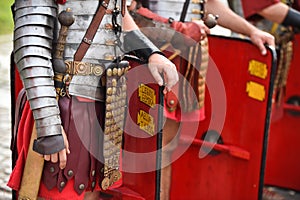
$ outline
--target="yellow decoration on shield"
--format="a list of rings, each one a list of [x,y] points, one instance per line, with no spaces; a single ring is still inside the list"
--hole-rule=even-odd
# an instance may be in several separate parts
[[[156,104],[156,97],[155,90],[148,86],[144,84],[140,84],[138,90],[138,96],[140,100],[140,101],[153,108]]]
[[[266,93],[264,85],[262,85],[258,83],[250,81],[250,82],[247,83],[246,91],[248,94],[248,96],[252,98],[257,100],[262,101],[265,99]]]
[[[153,136],[155,132],[155,128],[154,119],[150,114],[142,110],[140,110],[137,117],[137,124],[141,130],[143,130],[150,135]]]
[[[250,60],[249,62],[248,69],[249,73],[254,76],[258,77],[262,79],[266,79],[268,72],[267,65],[264,63],[260,62],[256,60]]]

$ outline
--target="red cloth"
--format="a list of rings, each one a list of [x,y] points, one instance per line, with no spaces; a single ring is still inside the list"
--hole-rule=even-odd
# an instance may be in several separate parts
[[[244,16],[246,18],[248,18],[256,14],[263,9],[269,6],[279,2],[279,0],[241,0],[243,8]]]
[[[192,46],[198,43],[201,39],[200,28],[196,23],[192,22],[184,22],[173,21],[169,22],[169,19],[161,16],[144,7],[140,7],[137,11],[137,13],[145,17],[161,23],[170,24],[171,28],[178,32],[183,34],[178,35],[173,42],[174,47],[180,49],[183,55],[188,53],[186,49],[187,46]],[[172,92],[174,92],[175,96],[172,100],[176,102],[174,105],[175,110],[171,111],[169,110],[170,106],[168,103],[168,98],[165,98],[164,107],[164,115],[168,118],[178,122],[183,121],[202,121],[205,117],[204,108],[196,110],[192,112],[183,112],[180,107],[179,102],[177,99],[180,98],[178,90],[176,91],[175,87],[173,87]],[[182,64],[183,62],[180,57],[176,57],[171,61],[176,65],[177,69],[183,77],[186,72],[186,64]],[[162,52],[168,57],[173,54],[174,50],[174,49],[167,50]],[[197,83],[195,84],[189,83],[197,90],[198,80],[195,76]],[[140,25],[142,28],[143,24]]]
[[[68,156],[68,160],[66,168],[63,170],[59,170],[58,163],[45,162],[42,180],[39,191],[39,197],[42,197],[46,199],[83,199],[85,192],[91,190],[92,181],[96,181],[94,191],[100,191],[99,180],[101,179],[100,168],[103,165],[91,154],[95,152],[95,148],[99,148],[98,144],[94,143],[90,143],[88,151],[81,141],[75,133],[83,128],[78,124],[75,128],[72,124],[76,121],[68,120],[70,116],[74,117],[74,111],[79,110],[77,114],[86,116],[87,112],[93,113],[95,104],[98,112],[94,117],[86,118],[82,121],[84,126],[88,127],[91,129],[85,128],[81,133],[87,136],[89,131],[97,134],[91,126],[97,118],[101,120],[97,114],[103,113],[102,104],[95,103],[84,103],[78,102],[76,98],[72,98],[73,101],[67,98],[62,98],[60,101],[60,105],[61,111],[65,110],[66,115],[62,115],[63,122],[69,142],[71,152]],[[24,168],[34,121],[32,113],[29,103],[26,101],[18,128],[17,143],[17,151],[19,155],[7,185],[17,192],[20,188],[21,180]],[[85,190],[78,192],[78,184],[84,183],[87,187]],[[114,184],[111,188],[119,187],[122,183],[122,179]],[[73,169],[74,175],[71,177],[66,175],[69,169]],[[66,182],[66,186],[62,188],[58,187],[62,180]],[[96,173],[95,177],[89,176],[94,168]],[[86,119],[93,120],[90,124],[86,123]],[[55,169],[53,173],[50,169],[51,167]],[[70,102],[74,104],[72,108]],[[71,111],[70,113],[66,111],[67,110]],[[78,127],[78,130],[73,129]]]
[[[174,29],[176,31],[183,34],[184,38],[183,37],[185,43],[184,46],[188,45],[189,46],[195,45],[195,43],[200,41],[201,39],[200,28],[196,23],[192,22],[181,22],[173,20],[170,24],[170,27]],[[169,19],[161,16],[157,14],[146,8],[142,7],[137,10],[137,13],[145,17],[153,20],[154,21],[161,22],[167,24],[169,24]]]
[[[57,0],[57,3],[60,4],[64,4],[68,1],[66,0]]]
[[[293,4],[293,8],[299,11],[300,11],[300,0],[295,0]]]
[[[30,138],[32,131],[34,121],[30,107],[28,102],[26,102],[23,113],[24,113],[20,121],[19,127],[18,129],[19,131],[17,141],[17,148],[18,154],[19,156],[15,166],[12,172],[9,180],[7,185],[13,189],[14,190],[19,190],[21,181],[21,178],[23,173],[23,169],[25,165],[25,161],[27,156],[29,144],[30,142]]]
[[[181,112],[181,109],[179,108],[172,112],[168,111],[165,104],[164,109],[164,115],[165,117],[173,120],[177,122],[184,122],[201,121],[205,119],[205,111],[204,107],[198,110],[196,110],[192,112]]]

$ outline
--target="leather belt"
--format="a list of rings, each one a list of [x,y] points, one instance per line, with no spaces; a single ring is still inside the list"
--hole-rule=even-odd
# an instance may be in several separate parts
[[[100,64],[95,64],[86,62],[76,61],[65,61],[66,67],[67,68],[66,73],[72,75],[90,75],[101,76],[105,70],[105,66]]]

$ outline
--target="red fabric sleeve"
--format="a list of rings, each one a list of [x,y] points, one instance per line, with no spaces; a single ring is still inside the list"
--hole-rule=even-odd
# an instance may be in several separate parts
[[[248,18],[256,14],[263,9],[269,6],[279,2],[279,0],[241,0],[243,8],[244,16],[246,18]]]
[[[186,36],[185,41],[186,45],[195,45],[195,42],[199,42],[201,39],[201,32],[200,28],[196,23],[192,22],[185,22],[175,21],[175,20],[170,23],[171,28],[175,29],[174,30],[183,34]],[[137,13],[145,17],[154,20],[152,21],[156,21],[164,23],[169,24],[169,19],[161,16],[153,12],[146,8],[142,7],[137,10]],[[192,40],[192,41],[190,40],[191,38]]]

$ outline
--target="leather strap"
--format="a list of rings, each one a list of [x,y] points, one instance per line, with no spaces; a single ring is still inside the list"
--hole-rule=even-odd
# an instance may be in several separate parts
[[[42,175],[44,164],[44,158],[42,157],[36,152],[32,150],[34,139],[38,137],[37,136],[36,128],[35,123],[34,123],[29,147],[23,174],[18,197],[19,200],[36,200],[38,199],[38,195],[40,183]]]
[[[93,40],[94,37],[106,11],[109,3],[109,0],[102,0],[101,5],[100,4],[87,30],[85,35],[76,52],[74,56],[74,60],[77,61],[81,61],[84,56],[86,53]]]
[[[122,0],[121,5],[121,13],[124,18],[126,6],[126,0]]]

